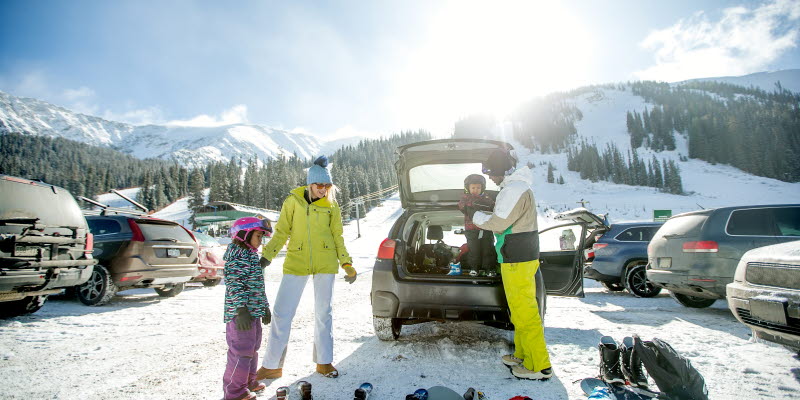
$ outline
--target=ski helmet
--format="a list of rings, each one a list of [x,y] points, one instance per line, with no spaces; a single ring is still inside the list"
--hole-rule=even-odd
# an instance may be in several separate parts
[[[271,222],[267,219],[261,219],[254,217],[244,217],[236,220],[229,231],[232,238],[237,239],[249,246],[248,240],[250,236],[250,232],[258,230],[264,232],[265,237],[270,237],[272,231]]]
[[[507,149],[497,149],[492,151],[486,161],[482,165],[482,172],[490,176],[505,176],[513,172],[514,168],[516,167],[517,161],[516,157]]]
[[[464,181],[464,188],[466,193],[469,193],[469,184],[481,184],[481,193],[485,192],[486,186],[486,180],[484,176],[479,174],[471,174],[466,177]]]

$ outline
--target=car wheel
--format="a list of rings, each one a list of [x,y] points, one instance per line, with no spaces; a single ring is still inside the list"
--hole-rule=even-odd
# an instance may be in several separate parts
[[[20,300],[4,302],[0,303],[0,318],[10,318],[37,312],[44,304],[48,296],[46,295],[41,295],[39,296],[29,296]]]
[[[85,305],[94,306],[98,306],[106,304],[111,300],[116,293],[118,289],[105,266],[95,265],[91,276],[87,282],[79,286],[77,292],[78,299]]]
[[[382,317],[373,316],[373,324],[376,335],[380,340],[387,341],[397,340],[399,337],[401,332],[402,326],[400,319],[396,318]]]
[[[616,292],[621,291],[625,289],[624,285],[620,283],[615,283],[600,281],[601,285],[609,291],[612,292]]]
[[[674,292],[670,292],[670,296],[683,306],[693,308],[705,308],[710,306],[717,300],[715,299],[705,298],[686,295]]]
[[[646,264],[642,263],[629,265],[630,266],[626,269],[625,282],[625,286],[631,294],[637,297],[647,298],[656,296],[661,292],[661,288],[654,285],[647,280],[646,271]]]
[[[221,278],[217,278],[217,279],[206,280],[202,281],[203,286],[208,287],[212,287],[216,286],[221,282]]]
[[[162,297],[175,297],[184,290],[185,283],[179,283],[163,288],[154,288],[158,295]]]

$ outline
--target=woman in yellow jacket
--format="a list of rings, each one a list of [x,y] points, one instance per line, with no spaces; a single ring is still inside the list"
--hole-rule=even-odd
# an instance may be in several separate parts
[[[262,267],[266,267],[288,241],[286,257],[283,266],[283,276],[274,305],[271,328],[262,366],[257,372],[256,380],[273,379],[281,377],[291,328],[291,323],[308,279],[312,277],[314,288],[315,310],[315,324],[313,360],[317,365],[316,371],[327,377],[338,378],[338,372],[333,366],[332,308],[331,304],[335,276],[341,266],[346,272],[345,280],[352,284],[355,280],[356,273],[344,243],[340,208],[335,200],[335,192],[325,155],[316,159],[307,174],[307,185],[292,190],[284,202],[271,240],[263,247],[261,261]]]

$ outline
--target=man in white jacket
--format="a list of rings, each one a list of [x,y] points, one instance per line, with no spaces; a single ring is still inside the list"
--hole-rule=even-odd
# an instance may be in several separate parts
[[[539,267],[539,242],[535,198],[531,187],[533,180],[531,170],[526,166],[516,169],[516,159],[506,150],[499,149],[492,152],[483,166],[483,173],[487,174],[500,188],[493,213],[473,211],[472,221],[480,228],[493,231],[496,238],[495,244],[504,287],[511,314],[511,320],[515,327],[514,343],[515,347],[514,353],[502,357],[502,362],[511,367],[512,374],[519,378],[539,380],[549,379],[553,374],[545,341],[536,295],[535,275]]]

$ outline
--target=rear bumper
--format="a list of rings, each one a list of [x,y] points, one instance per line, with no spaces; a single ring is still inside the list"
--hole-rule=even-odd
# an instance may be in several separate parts
[[[502,282],[485,283],[475,284],[463,281],[456,283],[400,280],[396,278],[392,260],[377,260],[373,272],[371,299],[374,316],[406,319],[495,322],[510,323],[509,313]]]
[[[91,276],[96,260],[85,260],[93,263],[89,265],[73,268],[54,268],[40,269],[32,268],[10,269],[0,269],[0,292],[28,292],[64,288],[84,284]]]
[[[112,278],[117,286],[122,287],[128,287],[132,286],[139,287],[148,287],[169,284],[184,283],[189,281],[200,273],[198,271],[199,264],[187,264],[185,265],[151,266],[147,269],[140,269],[119,273],[112,272]]]
[[[753,287],[737,282],[727,285],[728,304],[731,311],[738,320],[752,329],[759,338],[793,348],[800,352],[800,292],[790,290],[772,289],[761,287]],[[753,297],[762,296],[774,300],[781,300],[784,304],[784,313],[785,321],[775,321],[775,316],[769,316],[761,314],[761,308],[751,308]]]
[[[206,266],[200,265],[198,269],[199,274],[190,280],[193,282],[200,282],[208,280],[221,279],[224,274],[224,267]]]
[[[600,272],[593,268],[591,264],[586,264],[584,268],[584,272],[583,276],[586,278],[604,282],[614,283],[618,283],[621,281],[620,276],[607,275]]]
[[[686,271],[674,271],[658,269],[650,269],[649,265],[646,273],[648,281],[657,286],[668,290],[677,293],[698,297],[720,299],[724,299],[726,295],[726,285],[732,281],[732,278],[720,277],[710,277],[693,275]]]

